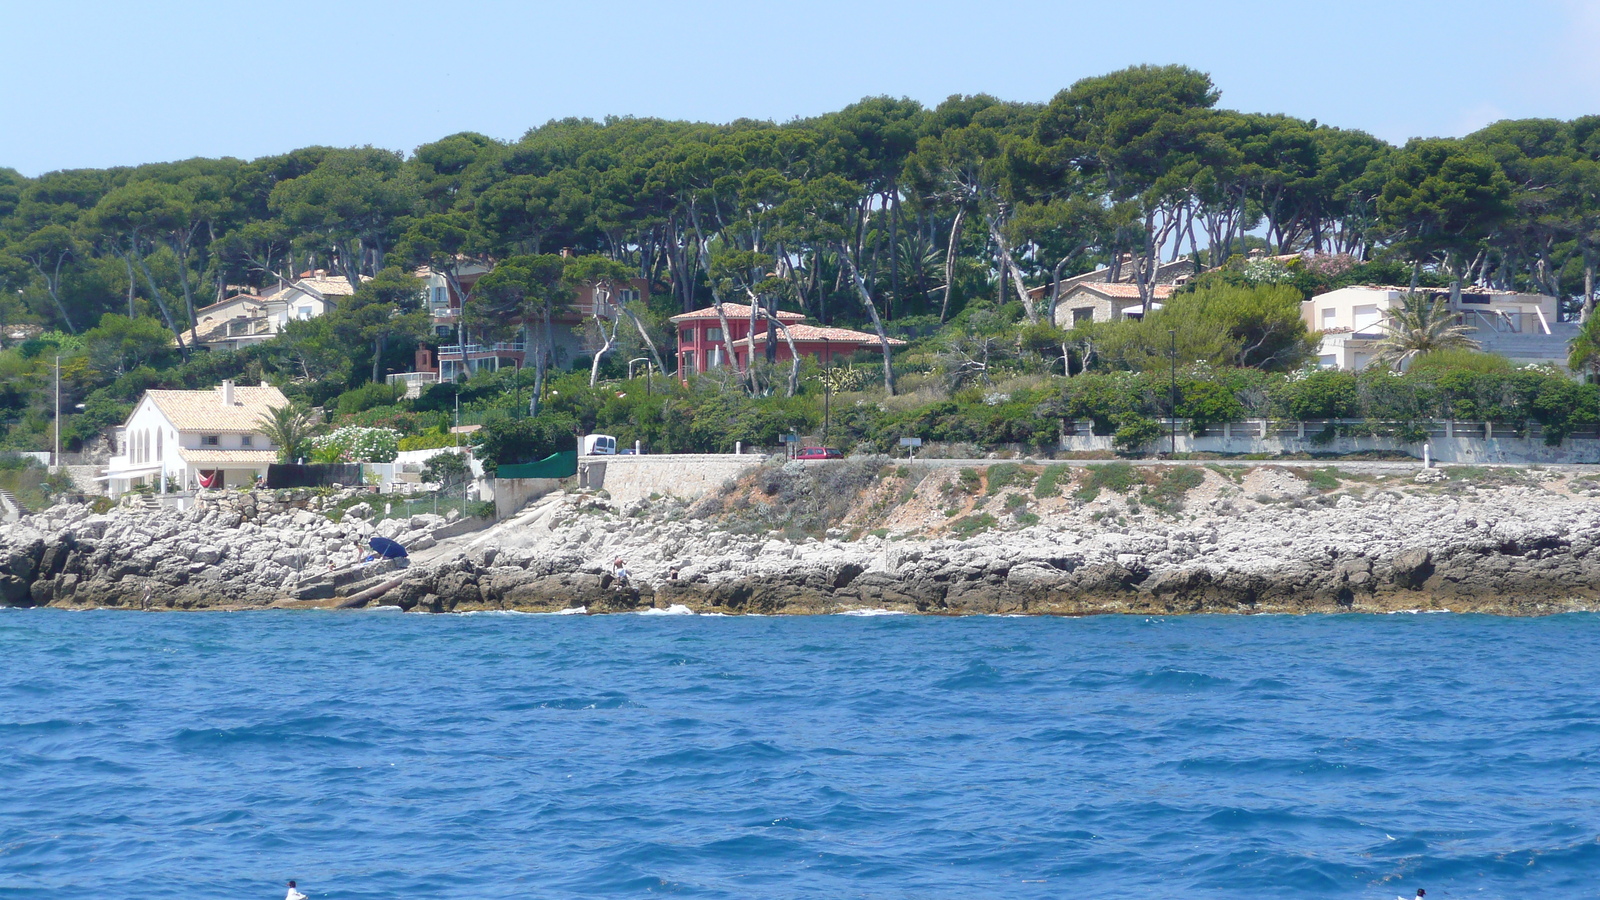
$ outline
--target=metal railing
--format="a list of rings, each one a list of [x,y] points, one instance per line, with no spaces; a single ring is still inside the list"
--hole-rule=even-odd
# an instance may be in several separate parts
[[[502,352],[526,352],[526,342],[497,342],[495,343],[482,343],[447,345],[439,346],[439,359],[457,361],[478,354],[490,354]]]

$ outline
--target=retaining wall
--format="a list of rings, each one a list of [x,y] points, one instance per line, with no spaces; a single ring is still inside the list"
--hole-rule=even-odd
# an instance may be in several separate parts
[[[1180,419],[1175,445],[1178,453],[1208,452],[1227,454],[1345,454],[1376,451],[1402,453],[1421,459],[1426,445],[1433,460],[1444,463],[1600,464],[1600,440],[1590,437],[1567,438],[1559,446],[1546,446],[1536,425],[1524,436],[1506,435],[1499,429],[1479,423],[1436,423],[1427,440],[1412,442],[1392,437],[1370,436],[1337,436],[1321,443],[1314,439],[1323,423],[1276,423],[1260,420],[1214,425],[1202,435],[1191,435]],[[1071,452],[1113,452],[1113,437],[1091,435],[1085,422],[1074,433],[1061,437],[1060,449]],[[1152,452],[1167,452],[1171,444],[1166,436],[1145,448]]]
[[[665,454],[632,456],[579,457],[579,484],[588,488],[606,490],[615,501],[624,502],[646,498],[653,494],[691,500],[701,497],[763,462],[766,456],[754,454]]]

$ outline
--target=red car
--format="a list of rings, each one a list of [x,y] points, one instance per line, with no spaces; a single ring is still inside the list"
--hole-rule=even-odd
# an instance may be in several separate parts
[[[803,447],[795,453],[794,460],[830,460],[843,458],[842,452],[835,448],[819,447]]]

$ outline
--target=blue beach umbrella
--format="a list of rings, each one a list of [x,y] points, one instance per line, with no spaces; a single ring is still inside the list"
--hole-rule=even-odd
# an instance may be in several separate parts
[[[383,537],[374,537],[369,540],[369,546],[382,558],[387,559],[406,558],[407,553],[404,547],[391,539]]]

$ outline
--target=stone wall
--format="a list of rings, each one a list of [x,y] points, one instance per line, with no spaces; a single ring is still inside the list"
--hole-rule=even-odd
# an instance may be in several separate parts
[[[580,484],[593,489],[605,489],[617,503],[645,499],[652,495],[671,496],[686,500],[694,500],[741,476],[750,469],[761,464],[766,456],[755,454],[666,454],[633,456],[580,457]]]
[[[1180,453],[1207,452],[1227,454],[1344,454],[1380,451],[1406,454],[1421,459],[1425,443],[1433,460],[1444,463],[1476,464],[1495,463],[1520,464],[1600,464],[1600,440],[1586,437],[1565,439],[1559,446],[1547,446],[1534,427],[1526,437],[1517,437],[1491,428],[1489,437],[1462,435],[1454,426],[1443,426],[1446,434],[1433,433],[1426,441],[1412,442],[1392,437],[1370,436],[1338,436],[1320,444],[1314,439],[1321,426],[1315,422],[1297,430],[1292,422],[1287,429],[1260,419],[1214,426],[1203,435],[1191,435],[1180,421],[1177,431],[1176,451]],[[1090,434],[1087,422],[1078,424],[1075,434],[1062,436],[1059,449],[1070,452],[1114,452],[1113,437]],[[1170,438],[1165,435],[1146,449],[1166,453]],[[1475,425],[1479,436],[1484,432],[1483,424]]]

